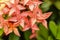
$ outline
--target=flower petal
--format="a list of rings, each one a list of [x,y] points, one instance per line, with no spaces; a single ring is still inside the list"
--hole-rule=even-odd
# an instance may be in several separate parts
[[[30,28],[31,27],[27,25],[26,24],[22,30],[23,31],[29,30]]]
[[[25,7],[21,5],[17,5],[17,9],[22,10],[26,9],[25,8]]]
[[[32,26],[36,23],[36,19],[35,18],[31,18],[30,22],[31,20],[31,26]]]
[[[0,11],[0,16],[2,16],[3,12],[4,11]]]
[[[13,31],[12,28],[9,28],[7,33],[5,34],[7,35],[11,33]]]
[[[39,30],[39,29],[35,23],[32,28],[31,26],[32,30]]]
[[[0,24],[0,29],[4,28],[3,27],[1,23]]]
[[[43,16],[44,19],[46,19],[53,13],[51,12],[47,12],[49,13],[44,13]]]
[[[5,6],[5,4],[0,4],[0,10],[2,10]]]
[[[12,6],[13,5],[9,2],[5,2],[5,3],[10,9]]]
[[[9,17],[10,16],[16,11],[15,8],[12,8],[9,13]]]
[[[42,23],[45,27],[46,29],[47,27],[47,21],[45,20],[44,19]]]
[[[20,36],[20,35],[17,28],[13,28],[14,33],[18,36]]]
[[[9,1],[13,4],[15,4],[15,0],[11,0]]]
[[[11,17],[13,18],[9,18],[8,21],[15,22],[17,22],[17,18],[15,17]]]
[[[5,24],[4,27],[4,31],[7,36],[8,30],[8,28]]]
[[[34,32],[30,37],[30,39],[37,37],[36,36],[36,34]]]
[[[22,19],[21,19],[20,24],[24,29],[24,20]]]
[[[9,8],[5,7],[3,10],[4,14],[7,14],[9,12]]]
[[[29,0],[24,0],[24,5],[26,5]]]
[[[29,8],[32,12],[34,8],[34,5],[29,5]]]

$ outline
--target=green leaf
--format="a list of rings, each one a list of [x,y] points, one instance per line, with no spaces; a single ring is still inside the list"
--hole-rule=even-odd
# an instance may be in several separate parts
[[[23,26],[18,25],[20,26],[18,26],[20,30],[24,29],[21,27]]]
[[[56,1],[54,5],[56,6],[56,8],[60,10],[60,1]]]
[[[0,36],[0,40],[3,40],[2,36]]]
[[[48,11],[52,3],[49,1],[47,2],[42,3],[41,8],[43,11],[43,12]]]
[[[13,33],[12,32],[9,36],[9,40],[19,40],[19,37],[17,36]]]
[[[58,29],[57,35],[56,39],[60,39],[60,26],[59,24]]]
[[[41,36],[37,35],[37,40],[44,40],[44,38],[40,35]]]
[[[48,40],[53,40],[53,38],[54,37],[50,36],[49,35]]]
[[[25,40],[30,40],[30,38],[29,38],[31,34],[31,31],[29,30],[25,31],[24,34]]]
[[[49,23],[49,28],[52,33],[54,36],[55,38],[57,34],[57,24],[56,26],[55,22],[51,21]]]
[[[42,0],[45,2],[49,1],[51,0]]]
[[[4,40],[2,39],[0,38],[0,40]]]
[[[48,36],[48,30],[41,24],[38,25],[40,30],[37,31],[37,40],[47,40]]]
[[[59,40],[60,40],[60,39],[56,39]]]
[[[3,29],[0,29],[0,37],[3,33]]]

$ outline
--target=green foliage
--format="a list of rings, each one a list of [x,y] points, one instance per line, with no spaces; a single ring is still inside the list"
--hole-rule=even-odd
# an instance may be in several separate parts
[[[19,37],[17,36],[13,33],[12,32],[9,36],[9,39],[7,40],[19,40]]]
[[[1,37],[3,33],[3,29],[0,29],[0,35]]]
[[[53,37],[50,35],[48,38],[48,40],[53,40]]]
[[[50,21],[49,26],[49,28],[53,35],[51,38],[53,38],[53,40],[56,39],[56,40],[60,40],[60,23],[59,25],[52,21]],[[55,38],[52,37],[54,36]]]
[[[60,39],[60,24],[58,27],[57,38],[58,39]]]
[[[60,1],[56,1],[55,4],[56,8],[60,10]]]
[[[27,31],[25,31],[24,34],[25,40],[31,40],[29,38],[31,34],[31,31],[29,30]]]
[[[43,11],[44,12],[49,10],[52,3],[49,1],[47,2],[43,2],[41,6],[41,7]]]
[[[0,38],[0,40],[4,40],[2,39]]]
[[[51,1],[49,0],[42,0],[45,2]]]
[[[47,40],[48,36],[48,30],[41,24],[38,25],[40,29],[41,30],[37,31],[37,40],[41,40],[39,39],[43,40]]]
[[[55,22],[51,21],[49,23],[49,28],[54,36],[56,37],[57,31],[57,24],[56,26]]]
[[[41,30],[37,31],[37,40],[60,40],[60,25],[56,24],[54,21],[50,21],[49,24],[49,28],[47,29],[42,25],[40,24],[38,25],[40,29]],[[49,30],[49,31],[48,32],[48,30]]]

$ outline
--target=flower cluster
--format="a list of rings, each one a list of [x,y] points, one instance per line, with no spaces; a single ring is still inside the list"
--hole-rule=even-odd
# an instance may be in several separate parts
[[[38,28],[36,22],[41,23],[47,28],[47,21],[46,20],[52,13],[53,12],[43,13],[42,10],[38,7],[41,3],[42,5],[42,2],[38,0],[0,0],[0,28],[3,28],[4,29],[4,33],[7,35],[12,32],[14,32],[17,36],[21,36],[20,35],[17,28],[18,26],[19,28],[19,24],[22,28],[22,31],[25,31],[31,29],[32,31],[32,35],[29,37],[32,38],[36,36],[36,32],[35,31],[40,29]]]

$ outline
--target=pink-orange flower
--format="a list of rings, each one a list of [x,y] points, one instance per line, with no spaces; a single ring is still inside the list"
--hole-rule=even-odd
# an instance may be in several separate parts
[[[9,27],[8,30],[6,34],[7,35],[12,32],[14,32],[17,36],[21,36],[20,35],[17,28],[18,22],[14,23],[9,23],[11,22],[8,23]]]
[[[32,12],[35,6],[40,6],[38,5],[42,3],[42,2],[38,0],[21,0],[23,1],[19,3],[23,3],[21,4],[25,5],[29,6],[29,8]]]
[[[19,24],[19,23],[16,17],[11,17],[13,18],[9,18],[7,21],[8,25],[7,23],[8,27],[7,25],[8,28],[6,33],[5,34],[7,35],[12,32],[14,32],[17,36],[21,36],[20,35],[17,28]]]
[[[1,7],[0,5],[0,28],[3,28],[4,29],[4,33],[7,35],[11,33],[12,32],[14,32],[17,36],[21,36],[20,35],[17,28],[19,25],[22,27],[22,31],[25,31],[31,29],[32,31],[32,36],[31,34],[30,38],[36,37],[36,30],[40,30],[39,29],[36,23],[37,22],[42,23],[47,29],[47,23],[46,19],[53,13],[51,12],[43,13],[41,9],[38,7],[42,2],[38,0],[1,0],[0,3]],[[9,17],[6,19],[2,16],[5,15],[8,14],[7,16]],[[30,10],[29,11],[29,9],[30,9]]]
[[[33,12],[36,16],[37,19],[37,23],[38,22],[42,23],[47,29],[47,22],[46,20],[52,13],[53,12],[43,13],[42,14],[42,10],[37,7],[36,7]]]

